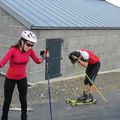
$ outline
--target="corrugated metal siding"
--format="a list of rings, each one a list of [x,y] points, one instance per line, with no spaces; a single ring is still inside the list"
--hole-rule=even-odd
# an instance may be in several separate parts
[[[29,27],[40,28],[63,28],[72,28],[70,27],[77,28],[87,28],[101,27],[106,28],[111,27],[116,28],[120,28],[120,9],[110,4],[105,1],[99,0],[0,0],[0,6],[17,19],[22,22],[25,26]]]

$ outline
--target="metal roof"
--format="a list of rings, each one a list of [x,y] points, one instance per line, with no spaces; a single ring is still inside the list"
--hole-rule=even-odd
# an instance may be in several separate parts
[[[80,29],[99,28],[97,29],[104,28],[111,28],[120,29],[120,8],[117,7],[103,0],[0,0],[0,7],[4,9],[5,10],[19,21],[24,24],[27,28],[32,29],[76,29]]]

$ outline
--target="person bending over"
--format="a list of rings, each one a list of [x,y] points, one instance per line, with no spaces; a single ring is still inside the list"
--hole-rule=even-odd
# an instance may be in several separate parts
[[[74,51],[69,54],[69,58],[72,64],[75,64],[76,62],[82,66],[82,67],[86,68],[86,72],[85,70],[86,73],[84,81],[84,86],[83,95],[77,99],[79,100],[77,101],[92,102],[93,100],[93,94],[94,88],[93,84],[100,68],[100,58],[93,53],[92,51],[85,49],[80,49],[75,51]],[[90,80],[88,78],[89,76]]]

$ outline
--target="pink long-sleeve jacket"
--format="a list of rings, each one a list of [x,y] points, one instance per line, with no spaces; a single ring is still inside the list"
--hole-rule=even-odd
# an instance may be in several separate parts
[[[0,66],[3,67],[4,67],[4,66],[9,60],[9,65],[6,75],[6,77],[11,79],[18,80],[19,80],[26,77],[26,68],[28,61],[29,63],[29,59],[30,57],[38,64],[42,63],[41,62],[41,59],[37,57],[37,56],[32,48],[28,51],[26,52],[22,52],[20,49],[13,47],[11,48],[10,48],[0,62]]]

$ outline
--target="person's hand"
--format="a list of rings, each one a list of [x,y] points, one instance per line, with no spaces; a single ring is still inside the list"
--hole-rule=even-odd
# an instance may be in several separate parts
[[[40,56],[43,56],[41,57],[45,59],[49,57],[49,51],[47,50],[44,50],[40,51]]]

